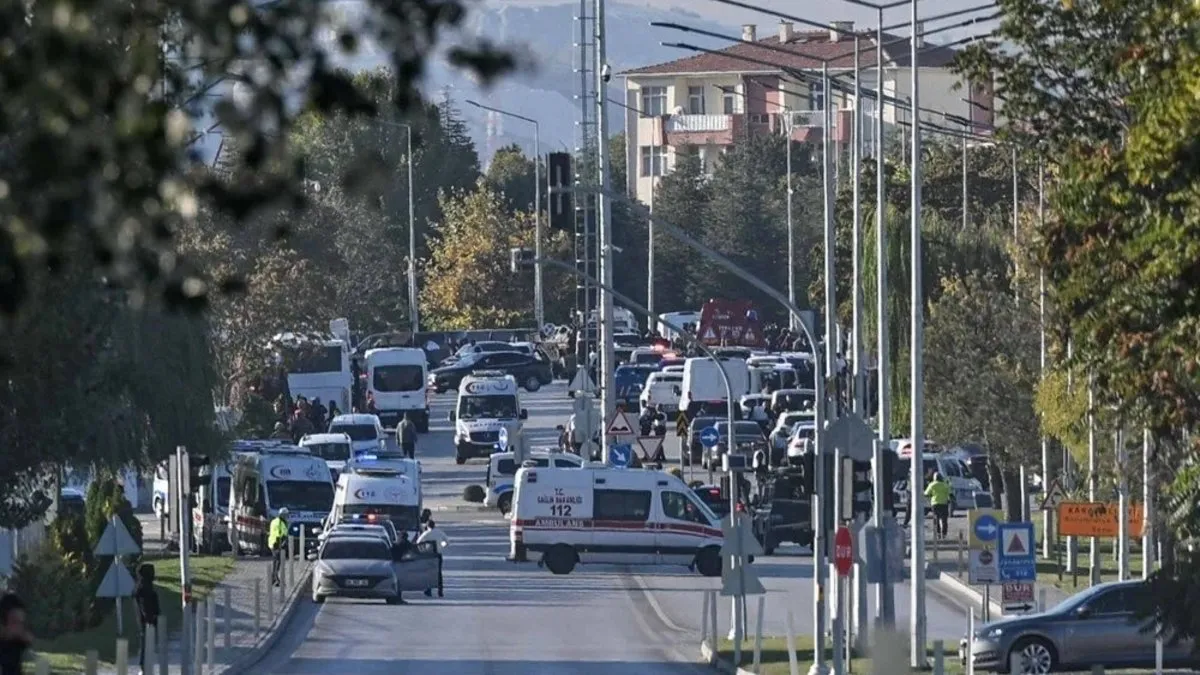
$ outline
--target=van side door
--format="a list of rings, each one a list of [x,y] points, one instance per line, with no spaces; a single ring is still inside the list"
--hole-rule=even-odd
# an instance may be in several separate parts
[[[650,517],[652,505],[652,490],[607,489],[601,479],[596,479],[593,498],[593,521],[591,542],[587,544],[587,550],[580,552],[581,561],[589,563],[650,564],[657,558],[654,532],[650,528]]]
[[[685,565],[691,564],[697,552],[712,533],[711,523],[695,504],[691,496],[677,490],[661,489],[658,493],[657,501],[658,515],[655,519],[656,547],[662,563]]]

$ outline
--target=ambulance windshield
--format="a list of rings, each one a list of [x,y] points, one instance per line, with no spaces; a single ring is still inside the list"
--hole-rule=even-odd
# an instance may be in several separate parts
[[[466,420],[479,419],[512,419],[518,416],[516,397],[509,395],[485,396],[466,395],[462,397],[459,404],[460,410],[458,415],[460,419]]]

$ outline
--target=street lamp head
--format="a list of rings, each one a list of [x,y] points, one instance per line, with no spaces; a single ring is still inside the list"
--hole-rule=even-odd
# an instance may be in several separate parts
[[[510,269],[512,273],[516,273],[523,269],[528,269],[534,266],[536,262],[536,257],[535,253],[532,249],[520,247],[510,248]]]

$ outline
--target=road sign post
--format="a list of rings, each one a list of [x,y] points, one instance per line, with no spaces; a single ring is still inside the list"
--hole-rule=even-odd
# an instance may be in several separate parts
[[[1028,613],[1036,608],[1033,582],[1005,582],[1002,586],[1002,603],[1005,614],[1018,613]]]
[[[700,442],[706,453],[711,454],[711,450],[717,446],[720,442],[721,437],[715,426],[709,426],[702,430],[699,435]],[[708,462],[709,483],[713,483],[713,478],[714,466],[710,455]]]
[[[609,450],[609,455],[603,458],[604,462],[613,466],[626,467],[630,464],[632,457],[632,444],[637,436],[636,426],[627,413],[618,408],[612,415],[606,424],[605,435],[609,440],[601,445]],[[619,447],[622,458],[614,457],[618,452]]]
[[[1033,538],[1033,525],[1030,521],[1020,523],[1002,523],[999,528],[999,539],[997,553],[997,567],[1001,582],[1036,581],[1036,555]]]
[[[632,462],[633,449],[631,444],[625,443],[616,443],[610,446],[609,461],[610,465],[617,468],[628,468]]]
[[[835,565],[839,575],[843,578],[849,576],[853,566],[854,556],[853,538],[848,527],[840,526],[837,530],[834,541],[834,557]]]
[[[761,595],[765,593],[765,589],[753,568],[747,564],[748,557],[762,555],[763,549],[753,534],[748,518],[745,514],[732,510],[730,514],[722,523],[724,542],[721,549],[722,563],[722,582],[721,595],[732,598],[732,609],[733,615],[730,627],[734,644],[735,662],[740,662],[741,648],[745,633],[745,595]],[[731,472],[731,485],[736,477]],[[714,634],[714,645],[717,638]]]
[[[998,583],[1000,579],[997,550],[1002,513],[995,509],[972,509],[969,514],[969,525],[968,582],[974,585],[987,585]]]

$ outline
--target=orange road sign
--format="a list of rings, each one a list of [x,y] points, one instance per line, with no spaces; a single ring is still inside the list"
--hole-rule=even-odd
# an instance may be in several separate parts
[[[1063,501],[1057,507],[1058,521],[1058,535],[1063,536],[1106,537],[1117,537],[1119,532],[1118,519],[1118,507],[1117,503],[1069,502]],[[1144,512],[1141,504],[1131,503],[1129,507],[1128,524],[1130,537],[1137,538],[1142,536],[1144,524]]]

